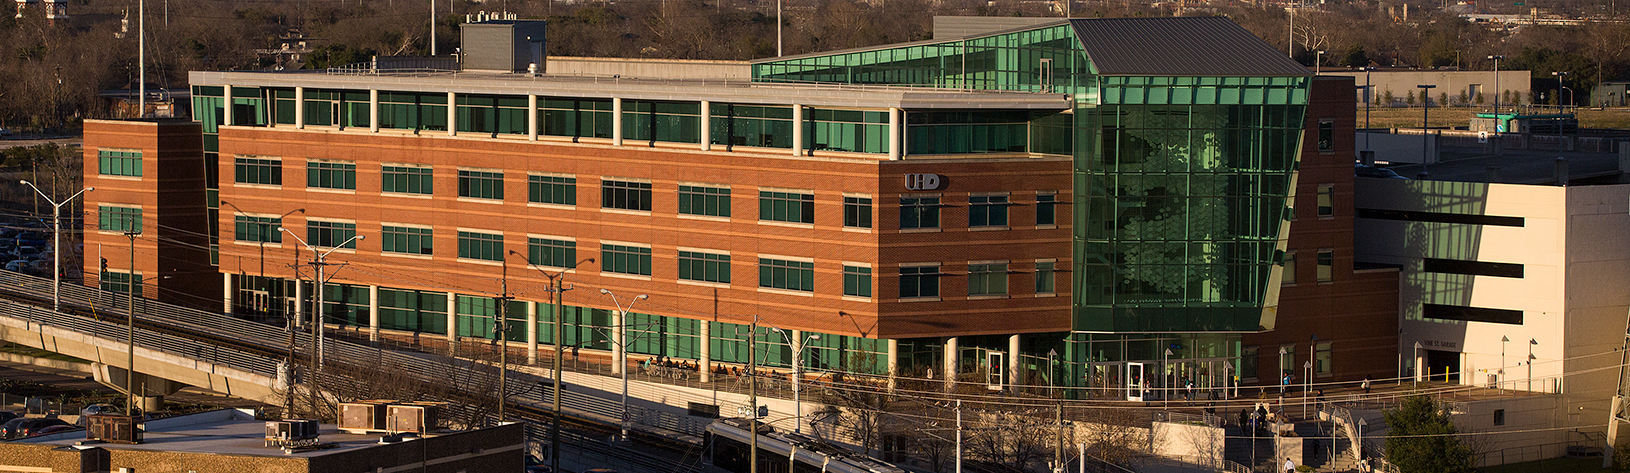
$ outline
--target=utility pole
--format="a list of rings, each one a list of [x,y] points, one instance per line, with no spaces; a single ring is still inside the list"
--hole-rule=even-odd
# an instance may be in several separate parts
[[[312,264],[315,268],[314,282],[313,286],[314,324],[312,335],[312,344],[316,354],[310,362],[312,383],[311,394],[313,417],[321,418],[318,406],[320,391],[320,377],[318,371],[323,369],[323,346],[325,321],[323,305],[324,301],[326,257],[338,249],[343,248],[355,241],[363,240],[366,236],[359,234],[355,235],[325,252],[321,252],[284,227],[280,225],[277,230],[287,234],[313,253],[314,257]]]
[[[507,258],[502,262],[502,277],[501,288],[502,294],[498,299],[499,306],[497,311],[498,317],[495,327],[495,333],[500,353],[500,370],[499,375],[497,415],[499,426],[504,422],[505,407],[507,399],[507,310],[511,298],[507,290]]]
[[[552,293],[554,304],[554,328],[553,341],[554,345],[553,394],[552,406],[553,414],[551,429],[551,448],[550,453],[551,471],[559,472],[560,442],[560,423],[562,412],[561,402],[563,354],[563,337],[562,304],[563,292],[572,289],[564,286],[564,274],[585,262],[593,263],[595,258],[588,258],[576,262],[552,274],[540,268],[534,268],[549,279],[549,289]],[[528,266],[538,265],[527,256]],[[511,249],[511,253],[519,253]]]
[[[759,408],[757,403],[756,362],[756,339],[759,317],[756,314],[748,332],[748,340],[749,368],[748,372],[750,392],[750,436],[749,473],[757,473],[758,455],[758,428]],[[960,473],[960,447],[958,453],[958,473]],[[736,335],[741,335],[739,328]]]
[[[32,183],[26,180],[20,180],[21,183],[32,188],[49,203],[53,206],[53,311],[60,311],[60,295],[62,268],[61,269],[60,222],[61,208],[87,191],[92,191],[95,187],[87,187],[59,203],[42,191]]]
[[[955,473],[962,473],[963,443],[962,400],[957,399],[954,408],[956,416],[955,451],[955,456],[956,460],[955,467]]]
[[[128,333],[126,390],[127,398],[126,415],[135,415],[136,410],[135,401],[134,379],[136,375],[134,368],[134,350],[135,344],[134,317],[134,292],[137,286],[135,281],[136,273],[134,262],[134,243],[136,236],[140,235],[140,230],[133,219],[127,218],[125,235],[129,240],[129,271],[127,275],[127,325]]]

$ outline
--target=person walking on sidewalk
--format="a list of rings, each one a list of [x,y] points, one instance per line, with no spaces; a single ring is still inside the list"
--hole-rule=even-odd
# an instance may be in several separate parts
[[[1294,473],[1296,466],[1294,462],[1289,458],[1287,457],[1286,461],[1284,465],[1284,473]]]

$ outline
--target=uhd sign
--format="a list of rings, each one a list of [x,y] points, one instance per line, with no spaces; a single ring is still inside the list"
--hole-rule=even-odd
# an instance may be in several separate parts
[[[944,180],[941,175],[933,174],[925,174],[909,173],[905,175],[905,185],[908,190],[914,190],[918,191],[929,190],[937,190],[941,188]]]

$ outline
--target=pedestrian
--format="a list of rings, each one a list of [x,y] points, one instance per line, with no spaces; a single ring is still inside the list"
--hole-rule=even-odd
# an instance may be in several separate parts
[[[574,345],[572,348],[572,354],[574,362],[579,360],[579,353],[580,345]]]
[[[1186,391],[1185,396],[1185,400],[1194,400],[1195,383],[1190,379],[1184,376],[1183,381]]]
[[[1285,473],[1294,473],[1296,465],[1288,456],[1284,465],[1284,469]]]
[[[1362,381],[1361,386],[1365,394],[1370,394],[1371,390],[1370,381],[1371,380],[1367,377]]]
[[[1288,372],[1284,372],[1282,379],[1282,383],[1280,389],[1280,394],[1282,395],[1286,394],[1287,389],[1289,388],[1292,382],[1292,375]]]

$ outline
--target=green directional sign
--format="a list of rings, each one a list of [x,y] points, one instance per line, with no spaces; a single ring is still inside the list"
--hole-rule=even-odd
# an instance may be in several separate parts
[[[1517,3],[1513,3],[1514,6],[1524,6],[1525,4],[1526,3],[1518,2]]]

